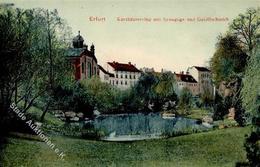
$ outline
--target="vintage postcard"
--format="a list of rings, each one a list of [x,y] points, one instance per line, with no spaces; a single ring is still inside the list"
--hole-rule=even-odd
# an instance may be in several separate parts
[[[186,167],[260,167],[260,0],[97,0],[0,0],[0,150],[0,167],[75,167],[98,166]]]

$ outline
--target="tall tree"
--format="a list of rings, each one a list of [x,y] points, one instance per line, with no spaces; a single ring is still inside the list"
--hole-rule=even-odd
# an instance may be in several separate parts
[[[247,155],[248,161],[249,159],[250,166],[260,166],[260,47],[258,44],[257,49],[254,50],[252,55],[248,63],[243,83],[243,87],[241,93],[243,104],[246,109],[246,111],[250,114],[252,122],[252,130],[251,135],[247,137],[245,145],[246,147]]]
[[[212,71],[214,80],[217,85],[222,81],[226,81],[235,76],[238,74],[243,73],[245,68],[248,56],[247,55],[242,49],[240,46],[239,41],[237,37],[232,35],[227,35],[225,36],[220,36],[219,39],[218,43],[216,45],[216,50],[213,56],[210,61],[210,67]]]
[[[250,55],[254,47],[255,48],[257,41],[260,37],[260,8],[254,9],[256,8],[249,8],[246,12],[245,14],[241,14],[235,19],[233,21],[230,25],[230,30],[239,40],[239,41],[245,50]]]
[[[60,20],[56,11],[51,12],[41,9],[24,10],[18,9],[7,9],[5,8],[0,10],[0,23],[1,27],[0,30],[1,42],[0,46],[1,56],[1,71],[5,72],[1,77],[1,82],[0,89],[1,97],[0,101],[1,113],[7,113],[10,104],[13,99],[18,104],[23,104],[22,112],[26,112],[34,103],[37,98],[46,96],[46,92],[48,93],[50,89],[50,83],[61,83],[63,78],[68,74],[68,70],[64,54],[68,44],[64,39],[68,35],[66,24],[59,24]],[[57,20],[53,19],[50,17],[57,18]],[[56,26],[53,28],[52,24]],[[49,17],[48,17],[47,13],[49,13]],[[48,30],[52,30],[49,33]]]
[[[24,10],[16,9],[17,10],[2,8],[0,11],[0,57],[0,66],[1,70],[0,81],[1,79],[0,86],[0,119],[5,120],[8,114],[9,107],[11,103],[14,93],[18,85],[20,85],[22,80],[26,79],[26,74],[27,68],[30,63],[31,59],[26,50],[30,47],[31,41],[32,32],[31,28],[33,20],[33,16],[32,11],[28,10],[22,11]]]

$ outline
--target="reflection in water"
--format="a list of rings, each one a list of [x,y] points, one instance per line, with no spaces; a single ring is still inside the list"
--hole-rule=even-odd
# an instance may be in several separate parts
[[[138,114],[129,114],[107,115],[102,115],[97,117],[92,123],[95,129],[104,131],[108,135],[103,139],[108,140],[118,141],[133,140],[140,140],[150,138],[159,138],[165,136],[181,134],[186,133],[190,133],[196,131],[203,131],[209,129],[203,125],[197,123],[197,120],[182,117],[178,117],[170,119],[163,119],[159,113],[152,113],[146,114],[140,113]]]

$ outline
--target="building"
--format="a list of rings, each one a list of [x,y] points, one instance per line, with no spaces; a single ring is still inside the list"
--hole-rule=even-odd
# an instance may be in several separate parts
[[[108,62],[106,65],[106,69],[108,70],[104,70],[103,67],[101,71],[100,69],[100,75],[101,81],[110,83],[112,85],[122,90],[125,90],[133,86],[137,83],[139,78],[141,75],[141,71],[136,68],[135,65],[131,64],[131,62],[130,62],[127,64],[120,63],[113,61],[115,62]],[[109,76],[109,82],[107,79]]]
[[[193,96],[197,96],[199,94],[198,87],[198,83],[192,76],[188,74],[184,74],[184,72],[181,72],[178,74],[175,73],[176,84],[176,88],[175,88],[177,96],[178,95],[180,95],[180,92],[185,88],[187,88],[191,92]]]
[[[67,56],[72,65],[74,69],[74,75],[76,80],[78,80],[90,78],[93,76],[98,75],[99,71],[97,59],[95,55],[95,46],[92,44],[89,51],[88,46],[89,45],[86,45],[85,46],[83,37],[80,35],[80,31],[79,34],[75,37],[74,37],[72,42],[73,46],[74,47],[69,48],[67,52]]]
[[[110,73],[103,68],[103,67],[99,65],[99,76],[101,81],[107,83],[108,83],[112,85],[114,85],[115,84],[114,79],[115,75],[114,77],[114,74]]]
[[[154,68],[152,68],[144,67],[140,69],[143,73],[150,73],[155,72]]]
[[[207,68],[206,67],[192,66],[187,69],[187,73],[194,77],[194,78],[198,83],[198,90],[200,95],[205,94],[203,93],[208,93],[209,95],[214,97],[214,86],[212,80],[212,76],[211,71]]]

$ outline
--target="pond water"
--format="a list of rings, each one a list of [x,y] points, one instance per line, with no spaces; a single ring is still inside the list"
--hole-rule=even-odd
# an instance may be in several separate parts
[[[149,139],[160,138],[182,134],[208,130],[209,128],[200,123],[196,120],[182,117],[169,117],[166,119],[162,117],[160,113],[151,113],[147,114],[140,113],[136,114],[128,114],[106,115],[101,115],[95,118],[93,122],[91,123],[95,130],[100,130],[105,132],[106,136],[102,138],[103,140],[114,141],[123,141],[140,140]]]

